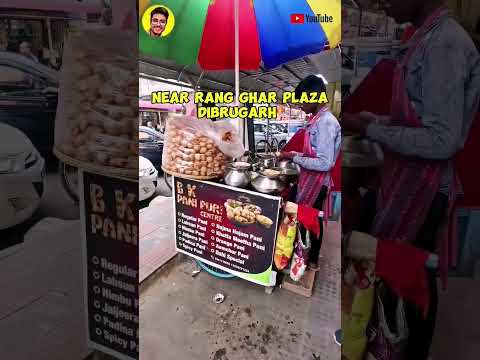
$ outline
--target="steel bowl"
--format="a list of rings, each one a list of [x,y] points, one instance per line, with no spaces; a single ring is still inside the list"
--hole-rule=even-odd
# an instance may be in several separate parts
[[[286,184],[280,179],[280,175],[275,177],[267,176],[263,172],[258,174],[258,176],[253,180],[251,182],[252,187],[257,191],[262,193],[271,194],[277,194],[281,192],[286,188]]]
[[[257,164],[259,164],[261,168],[270,168],[275,167],[276,163],[276,156],[272,154],[257,154]]]
[[[278,167],[286,169],[292,169],[297,171],[297,173],[300,173],[300,166],[289,159],[282,159],[278,161],[277,167]]]
[[[299,171],[296,170],[298,169],[286,168],[279,167],[275,167],[270,170],[273,170],[281,172],[280,173],[279,177],[281,181],[288,184],[294,182],[298,175],[299,175]]]
[[[227,167],[226,172],[224,176],[224,180],[225,184],[230,185],[228,186],[243,188],[247,187],[250,182],[251,178],[249,170],[250,170],[250,164],[241,162],[236,162],[234,163],[230,163]]]

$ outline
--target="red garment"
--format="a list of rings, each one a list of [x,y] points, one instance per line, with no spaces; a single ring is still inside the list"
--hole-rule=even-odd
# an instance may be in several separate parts
[[[370,71],[354,91],[342,104],[342,113],[348,113],[352,114],[366,111],[380,115],[389,115],[392,93],[393,71],[395,64],[395,60],[389,59],[383,59]]]
[[[293,151],[301,153],[303,152],[304,139],[305,133],[305,129],[299,129],[290,140],[284,147],[282,150],[284,152],[291,152]]]
[[[302,205],[313,206],[320,193],[328,172],[322,172],[301,168],[298,180],[298,184],[297,203]],[[316,153],[311,145],[309,128],[317,121],[321,118],[323,114],[327,112],[327,108],[323,108],[315,115],[310,117],[305,131],[303,149],[303,156],[310,157],[317,157]],[[330,185],[327,194],[324,208],[325,216],[325,221],[327,221],[329,217],[330,201]]]
[[[319,210],[307,206],[299,205],[298,206],[297,220],[308,230],[314,233],[318,237],[320,234],[320,225],[318,216],[319,214]]]
[[[413,246],[406,244],[402,244],[386,240],[379,240],[377,245],[376,264],[375,272],[395,293],[398,297],[402,298],[419,306],[425,317],[427,313],[429,305],[429,289],[427,275],[425,265],[428,258],[428,253]]]
[[[480,143],[480,111],[476,117],[472,125],[463,149],[456,155],[455,160],[456,168],[460,177],[464,196],[458,200],[456,205],[460,207],[480,207],[480,189],[478,185],[480,182],[480,172],[475,170],[475,166],[473,164],[477,163],[480,150],[478,147]]]
[[[284,201],[287,201],[289,195],[292,190],[292,186],[290,185],[288,185],[280,194],[280,198],[281,196]]]
[[[372,233],[375,237],[386,239],[394,239],[406,243],[413,243],[416,239],[418,232],[426,217],[435,196],[438,190],[443,170],[447,164],[446,161],[429,160],[403,156],[389,151],[384,148],[385,159],[381,171],[381,182],[378,197],[377,209],[379,209],[374,220]],[[448,7],[441,7],[431,15],[417,31],[411,41],[411,45],[405,57],[396,67],[394,73],[390,119],[390,126],[422,127],[408,96],[406,85],[406,67],[412,55],[423,43],[424,38],[432,28],[445,16],[449,16]],[[448,273],[448,260],[453,250],[455,251],[454,238],[449,236],[448,227],[444,227],[447,231],[440,231],[439,251],[441,276],[445,286]],[[452,186],[451,193],[455,193],[455,186]],[[451,206],[454,198],[451,194]]]
[[[404,43],[408,42],[412,37],[416,31],[416,28],[413,26],[408,26],[405,30],[405,31],[402,36],[401,42]]]
[[[341,184],[342,164],[342,152],[340,151],[337,157],[337,159],[334,166],[330,172],[332,181],[333,183],[332,191],[335,192],[340,192],[341,190]]]

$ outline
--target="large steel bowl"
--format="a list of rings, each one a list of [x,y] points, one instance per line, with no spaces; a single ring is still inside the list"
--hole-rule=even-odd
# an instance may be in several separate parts
[[[288,184],[295,181],[298,175],[299,175],[299,171],[296,170],[298,169],[289,168],[275,167],[270,170],[275,170],[280,172],[280,173],[279,177],[281,181]]]
[[[298,174],[299,172],[300,174],[300,166],[289,159],[282,159],[278,161],[277,166],[277,167],[281,168],[288,169],[296,170]]]
[[[251,178],[249,170],[250,170],[250,164],[246,163],[239,162],[235,162],[228,165],[224,178],[224,182],[228,185],[233,187],[244,188],[250,183]]]
[[[281,192],[286,188],[286,183],[281,180],[280,175],[276,176],[268,176],[261,172],[251,182],[252,187],[257,191],[262,193],[269,194],[277,194]]]

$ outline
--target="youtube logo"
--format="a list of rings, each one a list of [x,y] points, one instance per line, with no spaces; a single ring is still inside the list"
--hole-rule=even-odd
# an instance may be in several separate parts
[[[305,20],[304,18],[304,14],[291,14],[290,17],[290,22],[293,24],[303,24]]]

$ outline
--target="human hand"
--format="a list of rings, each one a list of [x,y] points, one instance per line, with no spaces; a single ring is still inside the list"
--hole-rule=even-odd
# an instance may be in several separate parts
[[[285,159],[289,159],[292,160],[295,156],[300,155],[301,155],[300,153],[293,151],[289,152],[281,152],[281,157]]]
[[[377,122],[377,115],[367,112],[362,112],[355,114],[344,114],[341,119],[341,126],[343,131],[355,133],[362,135],[365,135],[367,128],[369,124]]]

